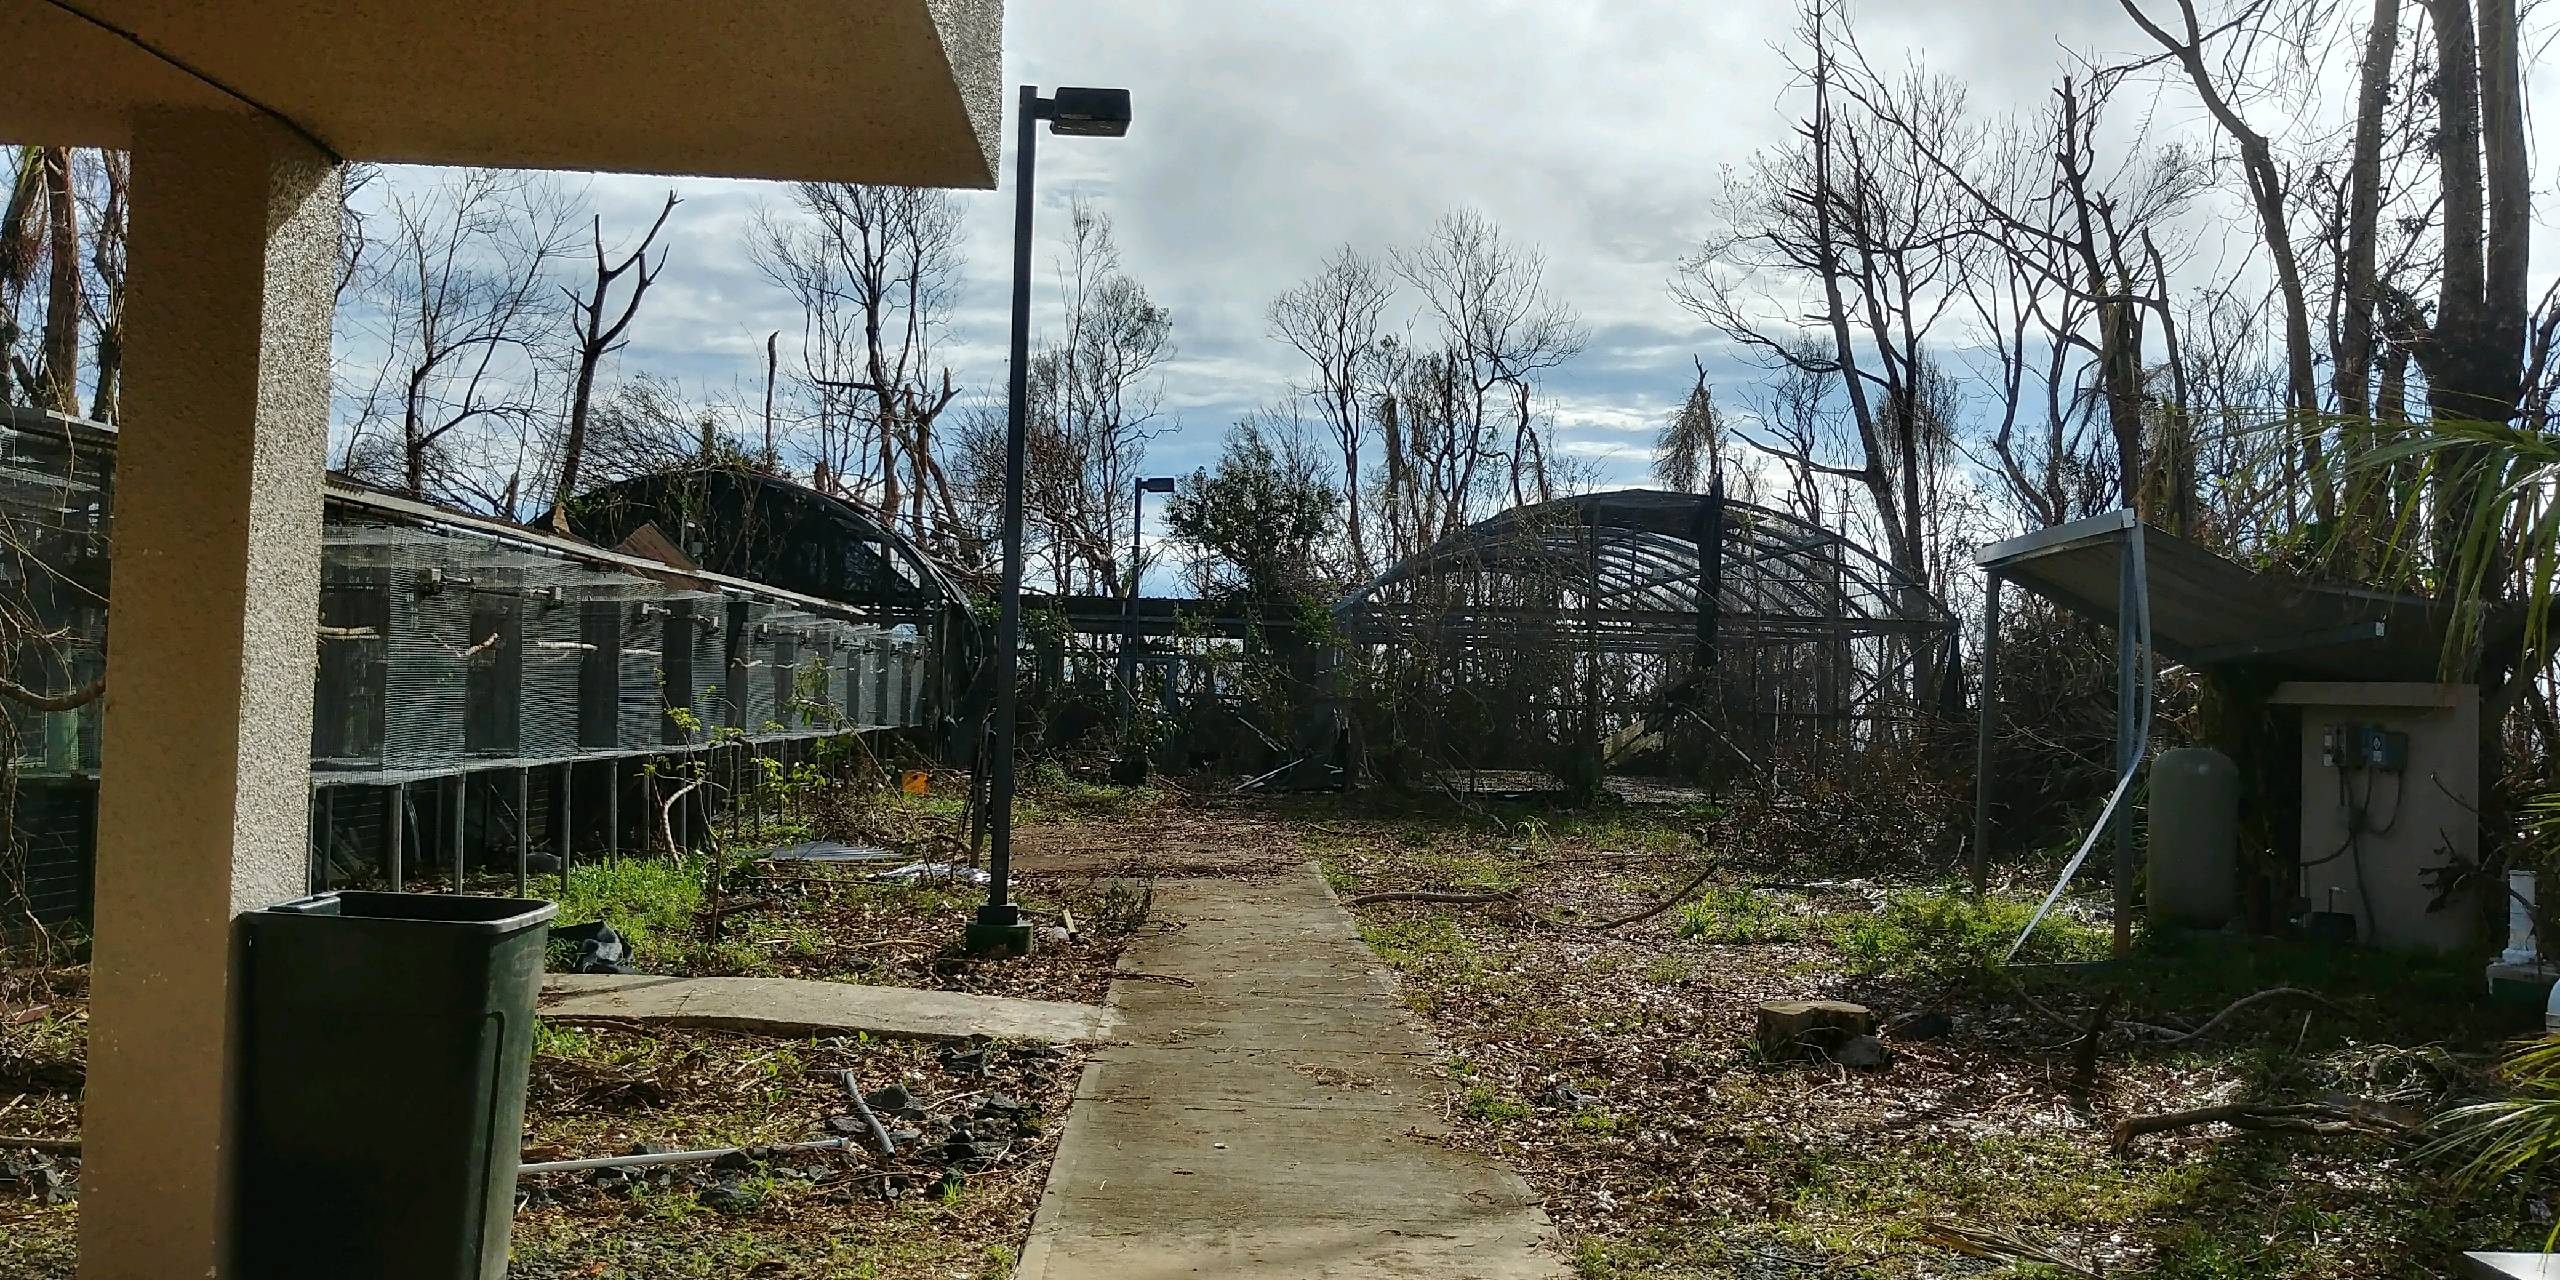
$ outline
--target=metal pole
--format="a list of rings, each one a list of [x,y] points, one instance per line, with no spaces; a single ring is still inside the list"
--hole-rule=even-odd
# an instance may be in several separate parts
[[[530,767],[517,769],[515,804],[516,852],[515,865],[517,898],[529,898],[530,882],[530,828],[529,811],[530,789]]]
[[[449,858],[448,870],[452,876],[454,889],[459,892],[463,886],[466,870],[464,863],[465,853],[464,830],[467,824],[468,784],[470,774],[464,773],[452,776],[451,817],[446,845]]]
[[[556,838],[561,892],[564,899],[568,896],[574,849],[574,762],[564,761],[560,764],[557,781]]]
[[[389,887],[392,892],[402,892],[404,885],[403,850],[403,835],[406,823],[407,803],[405,783],[395,783],[391,789],[386,861]]]
[[[2138,532],[2128,534],[2119,562],[2118,675],[2116,731],[2117,742],[2116,763],[2120,776],[2131,772],[2138,749],[2134,725],[2137,714],[2137,640],[2134,621],[2142,606],[2133,541]],[[2113,912],[2113,955],[2121,959],[2131,951],[2133,884],[2136,873],[2130,816],[2132,797],[2128,794],[2114,813]]]
[[[988,902],[978,912],[978,924],[991,931],[1009,931],[1020,927],[1020,911],[1008,900],[1015,786],[1014,753],[1023,570],[1024,476],[1026,465],[1027,374],[1034,211],[1033,177],[1041,99],[1034,86],[1020,88],[1017,110],[1017,160],[1007,424],[1007,461],[1001,523],[1002,571],[995,655],[996,692],[990,748],[990,885]]]
[[[608,760],[608,786],[605,793],[606,797],[607,859],[609,865],[618,865],[620,827],[619,798],[621,787],[621,759]]]
[[[1983,639],[1977,669],[1979,682],[1976,769],[1974,788],[1974,825],[1970,867],[1974,895],[1978,899],[1986,895],[1990,845],[1990,821],[1993,774],[1993,742],[1996,724],[1996,689],[1999,636],[1999,607],[2002,579],[1996,571],[1988,575],[1985,598]]]
[[[334,845],[335,823],[335,788],[317,787],[320,814],[317,856],[312,869],[313,893],[328,892],[330,885],[329,862]]]
[[[1140,591],[1140,559],[1142,552],[1143,502],[1146,490],[1143,477],[1133,480],[1133,516],[1132,547],[1127,593],[1124,600],[1122,632],[1117,666],[1120,689],[1121,714],[1124,727],[1134,721],[1136,706],[1135,690],[1136,656],[1134,648],[1137,619],[1137,602]]]

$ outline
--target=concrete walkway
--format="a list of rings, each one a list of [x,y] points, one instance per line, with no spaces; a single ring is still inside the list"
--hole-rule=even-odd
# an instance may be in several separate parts
[[[1443,1130],[1432,1042],[1404,1011],[1350,921],[1311,866],[1284,877],[1173,881],[1157,887],[1155,917],[1174,926],[1131,947],[1123,970],[1185,978],[1198,985],[1123,978],[1112,991],[1127,1043],[1104,1050],[1086,1068],[1016,1280],[1139,1280],[1195,1276],[1285,1278],[1417,1277],[1546,1280],[1569,1275],[1548,1222],[1521,1179],[1504,1165],[1432,1142]]]
[[[645,975],[550,975],[545,978],[538,1012],[556,1020],[595,1018],[651,1022],[672,1026],[729,1029],[792,1037],[864,1033],[892,1038],[935,1039],[978,1035],[1058,1043],[1101,1039],[1113,1033],[1116,1019],[1109,1009],[1089,1005],[888,986],[764,977],[676,977]]]

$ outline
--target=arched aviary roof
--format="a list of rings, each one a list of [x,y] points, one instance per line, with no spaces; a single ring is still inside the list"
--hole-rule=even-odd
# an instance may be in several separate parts
[[[840,602],[925,619],[948,607],[967,617],[967,596],[940,565],[902,534],[849,503],[790,481],[733,468],[705,467],[660,472],[603,485],[571,500],[569,521],[576,535],[604,546],[622,546],[647,527],[702,568]]]
[[[1714,629],[1730,638],[1775,641],[1894,634],[1953,634],[1955,619],[1924,587],[1846,537],[1783,512],[1714,496],[1633,489],[1584,495],[1515,508],[1468,527],[1404,561],[1341,601],[1334,611],[1364,640],[1391,640],[1397,622],[1428,611],[1445,622],[1454,612],[1467,618],[1479,644],[1504,627],[1578,627],[1591,618],[1607,649],[1657,652],[1699,638],[1700,584],[1710,574],[1716,580]],[[1574,601],[1541,609],[1519,597],[1543,597],[1568,592]]]

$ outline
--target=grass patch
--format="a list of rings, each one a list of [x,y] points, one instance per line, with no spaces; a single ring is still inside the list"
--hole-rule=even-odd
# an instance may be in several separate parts
[[[1428,915],[1361,925],[1361,937],[1381,959],[1392,967],[1403,969],[1431,961],[1464,961],[1474,957],[1475,947],[1463,934],[1454,920],[1446,916]]]
[[[1718,944],[1746,944],[1794,941],[1805,936],[1805,922],[1793,901],[1744,887],[1711,888],[1679,908],[1676,930],[1680,936]]]
[[[1937,890],[1893,893],[1879,912],[1851,918],[1838,927],[1835,941],[1855,974],[1933,979],[1996,965],[2033,916],[2036,903],[1993,895],[1977,901],[1961,891]],[[2017,963],[2046,964],[2105,959],[2111,941],[2106,931],[2049,913],[2016,956]]]
[[[558,922],[565,924],[606,920],[623,936],[637,955],[688,945],[702,897],[702,870],[686,861],[652,858],[625,858],[616,862],[582,863],[571,868],[568,887],[559,904]],[[555,947],[554,961],[566,962],[565,948]]]
[[[1470,1118],[1497,1124],[1515,1123],[1529,1118],[1534,1110],[1525,1103],[1505,1095],[1486,1085],[1478,1084],[1470,1087],[1463,1096],[1459,1105],[1460,1112]]]

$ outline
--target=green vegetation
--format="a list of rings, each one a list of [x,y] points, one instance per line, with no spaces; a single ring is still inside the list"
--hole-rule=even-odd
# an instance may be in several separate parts
[[[1800,901],[1741,887],[1710,888],[1678,909],[1676,931],[1680,936],[1720,944],[1744,944],[1792,941],[1805,936],[1805,917]]]
[[[1994,895],[1977,900],[1960,890],[1894,892],[1876,914],[1850,917],[1837,930],[1836,941],[1853,973],[1936,980],[1993,967],[2034,916],[2035,902]],[[2110,939],[2105,931],[2074,921],[2058,909],[2044,918],[2014,961],[2021,964],[2051,964],[2105,959]]]
[[[1401,969],[1436,960],[1464,960],[1474,955],[1474,948],[1451,918],[1439,914],[1362,924],[1361,937],[1387,965]]]
[[[691,860],[627,857],[617,861],[580,863],[571,869],[567,890],[560,899],[558,920],[563,924],[606,920],[640,956],[668,956],[689,945],[694,935],[694,914],[702,906],[703,868]],[[566,959],[563,948],[555,944],[555,962]]]
[[[1504,1124],[1525,1120],[1534,1114],[1533,1109],[1525,1103],[1504,1095],[1487,1085],[1477,1084],[1467,1089],[1459,1104],[1461,1114],[1491,1123]]]

